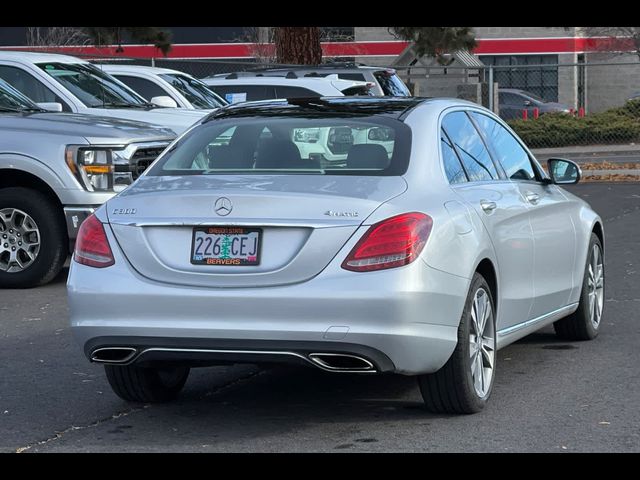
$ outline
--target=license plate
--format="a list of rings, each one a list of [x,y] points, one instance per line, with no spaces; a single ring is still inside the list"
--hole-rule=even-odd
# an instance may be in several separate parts
[[[262,229],[258,228],[236,227],[221,227],[212,226],[208,227],[194,227],[191,251],[191,263],[198,265],[229,266],[243,266],[260,265],[260,249]]]

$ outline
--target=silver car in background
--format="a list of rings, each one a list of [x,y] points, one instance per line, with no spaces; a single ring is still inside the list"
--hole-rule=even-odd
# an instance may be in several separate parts
[[[322,98],[249,103],[224,107],[178,139],[133,185],[112,199],[83,224],[67,282],[73,332],[90,361],[104,363],[109,383],[119,396],[130,401],[165,401],[175,397],[186,382],[190,367],[230,362],[297,362],[330,372],[370,374],[389,372],[417,377],[427,408],[436,412],[473,413],[484,408],[493,386],[497,350],[551,323],[560,337],[582,341],[596,337],[601,324],[604,282],[604,239],[602,221],[587,203],[557,186],[579,181],[580,170],[571,160],[551,159],[547,175],[526,147],[500,118],[478,105],[454,99],[383,98]],[[317,141],[317,130],[339,129],[343,134],[343,160],[301,155],[301,143]]]

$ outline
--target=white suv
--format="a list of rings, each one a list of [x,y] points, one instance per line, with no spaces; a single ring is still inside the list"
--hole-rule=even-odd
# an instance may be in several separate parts
[[[102,64],[98,67],[124,83],[151,103],[160,104],[158,100],[162,100],[162,106],[192,109],[215,109],[224,106],[227,102],[210,89],[206,84],[190,75],[176,70],[148,66]]]
[[[180,134],[207,114],[204,110],[197,110],[160,108],[150,103],[127,86],[89,62],[70,56],[44,53],[0,51],[0,79],[2,79],[43,108],[50,110],[81,113],[140,121],[172,129],[176,134]]]
[[[212,77],[203,79],[204,83],[208,85],[211,89],[230,103],[285,98],[302,98],[368,95],[373,84],[367,82],[339,79],[337,75],[330,75],[318,78],[290,78],[279,76],[268,76],[240,77],[235,73],[222,77]]]

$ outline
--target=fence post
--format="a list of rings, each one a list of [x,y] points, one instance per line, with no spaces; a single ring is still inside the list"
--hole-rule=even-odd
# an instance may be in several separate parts
[[[488,90],[489,94],[488,109],[492,111],[493,113],[494,109],[494,90],[493,73],[493,69],[492,65],[489,65],[489,86]]]
[[[151,67],[155,67],[155,58],[153,57],[151,57]]]

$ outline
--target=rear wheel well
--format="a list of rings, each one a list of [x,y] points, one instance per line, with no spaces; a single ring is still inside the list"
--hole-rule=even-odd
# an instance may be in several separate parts
[[[486,281],[490,287],[492,296],[494,300],[494,308],[497,313],[498,297],[498,292],[497,277],[493,263],[489,259],[485,258],[477,265],[476,272],[483,276]]]
[[[19,170],[9,169],[0,169],[0,188],[15,187],[21,187],[34,189],[42,193],[58,206],[63,207],[58,197],[48,184],[33,174]]]

